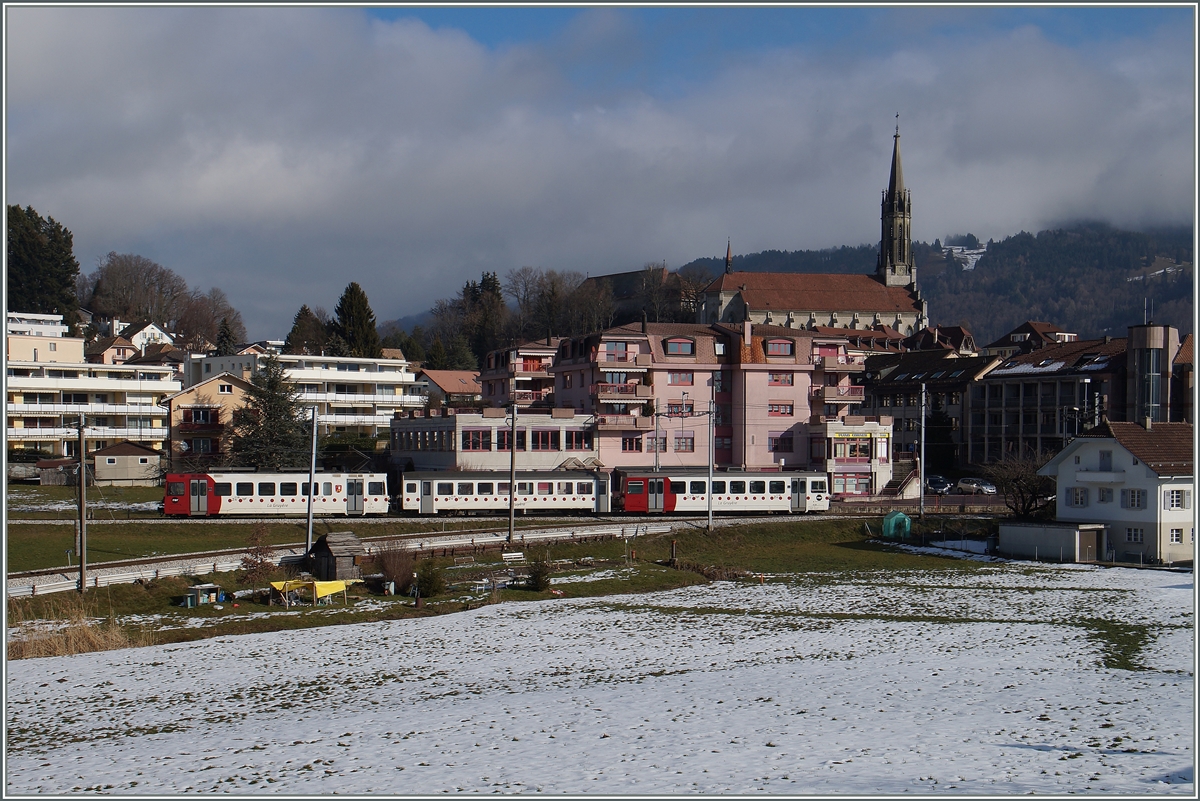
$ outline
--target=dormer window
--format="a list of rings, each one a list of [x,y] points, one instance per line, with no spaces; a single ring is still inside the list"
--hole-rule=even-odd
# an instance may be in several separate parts
[[[792,356],[794,352],[794,346],[792,341],[788,340],[769,340],[766,344],[766,354],[769,356]]]
[[[686,355],[690,356],[695,354],[695,344],[693,340],[684,338],[675,338],[667,340],[666,345],[666,354],[670,356],[681,355]]]

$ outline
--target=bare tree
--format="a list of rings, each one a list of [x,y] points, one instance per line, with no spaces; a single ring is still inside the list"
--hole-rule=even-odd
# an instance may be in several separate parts
[[[1038,454],[1010,455],[983,468],[984,476],[994,483],[1004,498],[1005,504],[1014,515],[1020,517],[1032,517],[1050,507],[1055,490],[1055,480],[1051,477],[1038,475],[1037,471],[1049,461],[1053,454],[1048,452]]]
[[[646,312],[648,319],[654,322],[672,321],[673,317],[670,312],[671,298],[671,293],[667,284],[668,273],[666,263],[660,263],[651,262],[646,263],[642,272],[639,293],[643,308]]]
[[[231,304],[223,291],[214,287],[207,293],[202,293],[198,290],[190,293],[177,318],[166,323],[178,337],[176,344],[192,352],[202,352],[214,346],[219,338],[221,321],[225,319],[233,338],[240,343],[246,340],[246,329],[240,313]]]
[[[96,314],[132,320],[148,320],[168,327],[178,316],[189,295],[186,281],[172,271],[141,255],[110,253],[99,262],[96,270],[88,277],[85,289],[91,289],[86,305]]]
[[[529,338],[531,331],[531,325],[534,309],[543,275],[542,270],[529,266],[524,266],[519,269],[507,271],[503,288],[504,294],[516,304],[515,335],[517,339],[524,340]]]

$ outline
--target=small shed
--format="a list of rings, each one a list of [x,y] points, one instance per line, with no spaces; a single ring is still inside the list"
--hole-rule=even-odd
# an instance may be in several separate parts
[[[103,486],[158,486],[162,453],[160,451],[132,442],[126,441],[97,450],[91,454],[94,459],[95,484]]]
[[[361,578],[361,563],[367,555],[366,546],[350,531],[326,533],[318,539],[307,556],[313,577],[319,581],[335,581]]]
[[[911,534],[911,521],[909,517],[903,513],[898,511],[893,511],[884,517],[882,531],[882,535],[885,539],[898,540],[906,540],[910,538]]]

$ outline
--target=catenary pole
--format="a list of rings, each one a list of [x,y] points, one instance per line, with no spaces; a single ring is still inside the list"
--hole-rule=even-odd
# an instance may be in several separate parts
[[[509,505],[508,535],[507,540],[510,544],[514,540],[515,522],[516,455],[516,437],[518,408],[515,398],[511,401],[511,422],[509,442],[510,460]]]
[[[920,449],[919,460],[920,504],[919,516],[923,521],[925,517],[925,454],[926,412],[926,400],[925,383],[921,381],[920,388],[921,393],[920,422]]]
[[[307,499],[306,555],[312,551],[313,525],[313,498],[315,494],[315,471],[317,447],[317,406],[314,405],[311,410],[311,420],[312,430],[310,454],[309,487]]]
[[[79,419],[78,440],[79,462],[79,591],[82,595],[86,590],[86,536],[87,532],[86,485],[86,452],[85,415],[81,412]]]

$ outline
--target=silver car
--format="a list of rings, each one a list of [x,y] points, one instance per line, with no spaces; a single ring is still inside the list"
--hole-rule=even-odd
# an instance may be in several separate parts
[[[985,494],[992,495],[997,494],[997,488],[992,483],[980,478],[968,478],[959,479],[956,489],[959,494]]]

